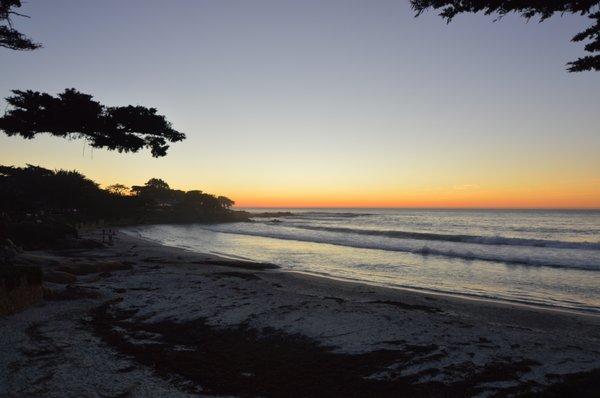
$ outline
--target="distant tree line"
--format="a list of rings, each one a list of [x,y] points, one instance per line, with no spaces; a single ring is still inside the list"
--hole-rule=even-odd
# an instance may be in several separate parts
[[[234,201],[224,196],[218,196],[198,190],[187,191],[171,189],[167,183],[161,179],[153,178],[143,185],[130,187],[120,184],[114,184],[103,190],[98,184],[76,171],[58,170],[54,171],[38,166],[28,165],[24,167],[0,166],[0,239],[11,238],[21,244],[30,238],[41,242],[54,239],[53,234],[63,235],[68,232],[73,233],[76,225],[82,223],[96,223],[102,220],[110,225],[144,224],[153,223],[207,223],[244,221],[248,219],[248,213],[232,210]]]

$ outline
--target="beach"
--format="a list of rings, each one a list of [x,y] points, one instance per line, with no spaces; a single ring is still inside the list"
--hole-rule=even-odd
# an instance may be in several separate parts
[[[251,217],[245,222],[210,224],[181,224],[139,225],[126,228],[125,232],[170,246],[235,258],[279,264],[283,269],[315,275],[388,287],[412,288],[425,291],[592,312],[600,312],[600,211],[433,209],[312,209],[280,209],[276,212],[262,214],[255,209],[246,209]]]
[[[77,281],[68,285],[45,282],[47,298],[41,303],[0,321],[0,396],[189,396],[208,395],[247,396],[481,396],[592,394],[597,391],[600,368],[600,317],[596,314],[461,297],[336,280],[282,270],[270,264],[228,259],[166,246],[119,232],[108,247],[25,253],[19,258],[20,263],[78,272]],[[112,271],[93,272],[103,269],[92,265],[112,263]],[[84,237],[100,241],[101,231],[92,231]]]
[[[403,1],[42,1],[0,0],[0,49],[4,79],[0,79],[0,389],[0,398],[134,398],[138,397],[395,398],[600,397],[600,137],[597,120],[600,64],[600,0],[520,1],[415,0]]]

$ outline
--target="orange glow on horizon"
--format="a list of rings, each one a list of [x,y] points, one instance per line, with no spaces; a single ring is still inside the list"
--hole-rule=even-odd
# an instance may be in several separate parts
[[[151,178],[162,178],[174,189],[191,190],[198,189],[208,193],[227,196],[236,202],[236,207],[288,208],[299,207],[412,208],[541,208],[600,209],[600,164],[593,145],[588,145],[589,151],[562,157],[560,162],[554,157],[536,159],[534,153],[525,160],[512,157],[508,165],[494,158],[470,160],[463,164],[461,159],[471,159],[465,156],[451,162],[406,160],[406,164],[398,163],[404,158],[380,156],[381,164],[370,158],[357,162],[352,159],[332,159],[324,154],[308,162],[290,157],[266,160],[262,163],[231,155],[220,169],[211,164],[197,166],[184,156],[173,156],[158,160],[149,159],[145,154],[127,155],[98,150],[93,159],[81,159],[81,148],[78,142],[64,142],[56,138],[46,137],[16,147],[11,137],[0,137],[0,154],[4,164],[22,167],[29,163],[52,169],[77,170],[103,187],[119,182],[127,186],[142,185]],[[209,161],[199,156],[195,158],[204,161]]]
[[[514,184],[481,186],[474,184],[437,187],[390,187],[386,188],[366,187],[362,190],[345,187],[324,187],[317,193],[315,189],[292,187],[285,191],[276,191],[271,189],[230,192],[228,196],[236,201],[236,207],[277,208],[343,207],[366,208],[497,208],[596,209],[600,209],[600,180],[587,180],[541,183],[537,185],[523,186]]]
[[[254,196],[244,196],[232,197],[236,202],[235,208],[325,208],[329,207],[336,208],[504,208],[523,209],[528,208],[563,209],[600,209],[600,194],[581,194],[577,195],[565,194],[545,195],[541,194],[513,195],[505,193],[498,193],[494,194],[466,196],[434,196],[410,195],[391,197],[348,197],[339,196],[326,198],[322,197],[316,197]]]
[[[571,202],[554,201],[552,202],[540,202],[536,201],[528,202],[521,202],[517,201],[511,202],[494,201],[494,202],[437,202],[432,201],[414,202],[407,202],[403,201],[391,202],[372,201],[368,202],[349,202],[327,201],[290,201],[265,200],[263,201],[237,201],[234,207],[238,209],[249,208],[321,208],[402,208],[425,209],[429,208],[436,209],[567,209],[600,210],[600,205],[597,201]]]

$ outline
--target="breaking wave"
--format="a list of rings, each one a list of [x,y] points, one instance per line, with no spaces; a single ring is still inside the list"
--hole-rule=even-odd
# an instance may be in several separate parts
[[[305,225],[294,225],[292,227],[310,230],[365,235],[380,236],[404,239],[409,239],[435,241],[440,241],[470,243],[489,245],[509,245],[539,247],[568,248],[577,249],[600,250],[600,242],[572,242],[552,240],[517,238],[494,236],[458,235],[416,232],[392,230],[375,230],[339,227],[325,227]]]
[[[205,225],[200,228],[216,232],[327,244],[366,249],[406,252],[427,256],[441,256],[467,260],[481,260],[514,264],[595,270],[600,270],[600,256],[598,244],[587,242],[566,242],[516,238],[489,237],[465,235],[450,235],[396,231],[376,231],[334,227],[290,226],[275,226],[258,223],[245,223],[241,224],[224,224],[211,226]]]

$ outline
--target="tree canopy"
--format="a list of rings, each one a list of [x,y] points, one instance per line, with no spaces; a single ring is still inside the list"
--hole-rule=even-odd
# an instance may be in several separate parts
[[[42,46],[38,43],[36,43],[20,32],[13,28],[12,23],[11,16],[15,15],[23,17],[27,17],[26,16],[15,11],[15,9],[21,7],[21,0],[0,0],[0,47],[2,47],[14,50],[33,50]]]
[[[156,109],[130,105],[126,106],[108,107],[92,99],[92,95],[82,93],[74,89],[68,89],[56,96],[29,90],[12,90],[14,95],[5,99],[11,107],[0,120],[0,129],[9,136],[17,135],[30,140],[39,134],[46,133],[59,137],[85,139],[93,148],[102,148],[124,152],[136,152],[145,147],[149,148],[154,157],[166,156],[169,146],[166,142],[177,142],[185,139],[185,134],[174,130],[163,115],[158,115]]]
[[[572,38],[573,42],[590,41],[584,47],[586,51],[592,54],[568,63],[568,70],[572,72],[600,70],[600,31],[600,0],[411,0],[411,5],[418,15],[429,9],[439,10],[439,15],[449,22],[457,15],[463,13],[473,13],[482,12],[487,15],[497,14],[500,18],[509,13],[516,13],[527,19],[538,17],[542,22],[555,14],[572,14],[587,15],[593,22],[590,27]]]
[[[122,184],[118,183],[114,184],[113,184],[106,187],[106,190],[110,193],[117,196],[126,196],[130,194],[131,193],[130,188]]]
[[[23,168],[0,165],[0,212],[15,210],[26,211],[34,211],[45,208],[72,208],[87,209],[95,205],[100,189],[96,183],[76,171],[64,170],[53,171],[37,166],[29,165]]]
[[[230,209],[236,202],[224,196],[217,196],[198,190],[184,191],[173,189],[163,180],[158,178],[151,178],[142,186],[132,186],[130,191],[144,203],[151,206],[174,206],[189,209],[202,209],[211,211],[223,209]]]
[[[162,179],[152,178],[142,185],[129,188],[121,184],[115,184],[102,189],[98,184],[76,171],[62,170],[50,170],[43,167],[28,165],[24,168],[0,165],[0,219],[2,214],[18,214],[59,211],[68,211],[81,217],[124,218],[136,218],[141,222],[148,220],[167,222],[208,222],[237,220],[240,215],[230,210],[235,202],[224,196],[218,196],[197,190],[185,191],[173,189]]]
[[[103,190],[98,184],[76,171],[62,170],[50,170],[42,167],[30,165],[24,167],[4,166],[0,165],[0,241],[8,238],[17,244],[33,249],[48,247],[54,247],[69,236],[76,236],[76,230],[72,227],[78,223],[105,221],[113,225],[181,223],[204,223],[249,221],[249,213],[229,209],[235,202],[223,196],[217,196],[197,190],[187,192],[170,188],[166,182],[160,179],[152,178],[143,185],[129,188],[121,184],[114,184]]]

